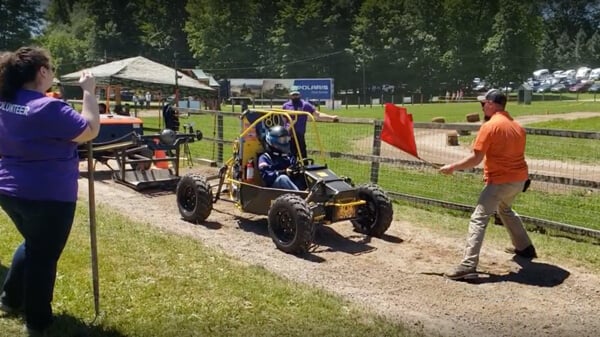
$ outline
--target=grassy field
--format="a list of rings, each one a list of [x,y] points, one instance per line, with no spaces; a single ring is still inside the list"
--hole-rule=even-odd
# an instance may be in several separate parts
[[[388,191],[406,194],[467,205],[473,205],[483,186],[481,174],[461,173],[456,173],[452,176],[445,176],[433,171],[427,171],[416,169],[409,169],[385,164],[381,166],[378,184]],[[551,193],[538,190],[534,186],[526,193],[520,194],[514,205],[516,211],[524,215],[600,230],[600,224],[597,220],[600,210],[600,193],[587,194],[580,191]],[[341,159],[330,158],[327,162],[332,169],[339,174],[350,176],[355,182],[367,182],[370,178],[370,163],[351,162]]]
[[[542,159],[547,159],[563,161],[572,161],[589,164],[600,164],[600,141],[596,140],[546,136],[536,135],[527,135],[527,141],[526,156],[529,158]],[[588,118],[570,120],[559,119],[529,124],[527,126],[533,128],[553,129],[577,131],[600,131],[600,117]],[[474,140],[474,136],[467,136],[461,137],[461,142],[470,143]]]
[[[60,262],[53,306],[58,317],[49,337],[82,336],[137,336],[141,337],[156,336],[307,336],[418,336],[420,332],[409,332],[403,327],[363,312],[357,307],[340,298],[311,287],[290,282],[263,269],[233,260],[191,239],[163,232],[101,208],[97,214],[100,275],[101,309],[103,314],[97,324],[90,324],[94,316],[89,263],[89,239],[86,207],[80,205],[73,231]],[[13,250],[21,240],[13,225],[4,213],[0,211],[0,280],[4,277]],[[23,321],[18,318],[2,318],[0,322],[0,336],[21,336]]]
[[[481,113],[481,105],[477,102],[466,102],[462,103],[446,103],[424,104],[411,104],[403,105],[407,108],[408,113],[412,114],[414,122],[430,122],[432,118],[439,117],[444,117],[447,122],[466,122],[466,115],[472,113]],[[521,105],[514,102],[508,102],[507,109],[514,117],[527,115],[552,114],[574,112],[600,112],[600,100],[597,102],[579,100],[581,101],[554,101],[534,102],[530,105]],[[351,106],[347,109],[343,107],[339,109],[332,110],[325,107],[320,108],[323,112],[336,114],[341,117],[354,118],[362,118],[383,119],[383,113],[384,109],[382,105],[362,107]],[[224,106],[223,111],[231,111],[231,106]]]

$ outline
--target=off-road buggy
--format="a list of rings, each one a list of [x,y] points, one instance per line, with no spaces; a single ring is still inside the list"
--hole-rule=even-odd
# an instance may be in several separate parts
[[[297,136],[292,126],[297,116],[305,114],[315,131],[317,143],[320,148],[320,141],[313,116],[303,111],[275,110],[246,110],[241,116],[241,133],[234,143],[232,157],[223,164],[217,176],[209,177],[191,173],[183,176],[178,184],[176,192],[179,211],[184,220],[195,223],[203,222],[210,214],[213,208],[213,204],[219,200],[231,201],[244,212],[268,216],[268,232],[278,249],[288,253],[300,254],[308,251],[312,244],[315,228],[318,225],[350,220],[357,232],[377,237],[382,236],[390,226],[393,216],[393,207],[386,193],[375,184],[354,185],[350,178],[338,176],[324,164],[316,164],[312,158],[298,158],[298,165],[291,170],[293,174],[302,176],[306,182],[307,190],[296,191],[265,187],[258,173],[258,157],[266,150],[264,138],[267,130],[274,125],[283,125],[290,128],[292,138],[297,140]]]

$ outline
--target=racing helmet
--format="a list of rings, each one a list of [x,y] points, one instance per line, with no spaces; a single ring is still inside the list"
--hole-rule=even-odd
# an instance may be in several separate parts
[[[290,153],[290,145],[291,137],[289,131],[284,127],[280,125],[271,127],[268,131],[266,135],[265,140],[267,144],[273,151],[277,151],[286,154]]]

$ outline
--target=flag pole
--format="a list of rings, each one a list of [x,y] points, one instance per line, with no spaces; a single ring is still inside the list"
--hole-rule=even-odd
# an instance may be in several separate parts
[[[97,248],[96,225],[96,211],[95,202],[94,179],[94,171],[93,154],[92,141],[90,141],[86,144],[87,148],[88,181],[89,221],[91,255],[92,277],[95,316],[94,321],[100,316],[99,292],[99,278]]]
[[[416,157],[425,163],[431,166],[436,169],[438,169],[442,167],[444,165],[440,164],[439,164],[431,162],[419,157]]]

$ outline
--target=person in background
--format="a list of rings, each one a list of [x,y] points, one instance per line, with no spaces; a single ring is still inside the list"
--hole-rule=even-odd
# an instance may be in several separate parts
[[[464,256],[460,264],[455,268],[445,273],[445,277],[455,280],[474,278],[478,276],[476,270],[485,233],[490,218],[496,211],[509,234],[513,247],[506,250],[523,258],[537,258],[537,253],[523,225],[521,218],[511,208],[514,200],[519,193],[526,190],[528,182],[528,167],[525,159],[526,135],[524,128],[514,120],[505,109],[507,98],[503,92],[496,89],[492,89],[478,99],[481,103],[485,121],[478,132],[474,142],[472,154],[454,163],[442,166],[439,171],[444,174],[451,174],[456,170],[462,170],[476,167],[485,157],[484,166],[484,177],[485,185],[479,197],[477,205],[471,216]]]
[[[113,111],[114,114],[124,116],[129,116],[129,111],[125,112],[122,105],[120,104],[116,104]]]
[[[163,117],[165,125],[165,128],[177,132],[179,131],[180,124],[179,117],[179,113],[177,109],[174,105],[173,99],[168,98],[166,103],[163,107],[162,114],[163,112]]]
[[[98,103],[98,108],[99,114],[108,114],[108,112],[107,105],[104,103]]]
[[[306,189],[305,185],[304,178],[300,176],[296,177],[291,177],[290,168],[296,164],[297,160],[295,156],[290,154],[290,145],[291,139],[289,131],[285,127],[277,125],[269,129],[265,136],[266,152],[260,155],[258,161],[258,168],[262,179],[267,187],[294,190]]]
[[[123,115],[127,116],[131,116],[131,115],[130,111],[131,107],[129,103],[125,103],[123,109]]]
[[[25,313],[26,332],[31,336],[43,336],[53,321],[52,302],[58,262],[69,235],[74,218],[78,191],[79,161],[76,144],[94,139],[99,131],[98,103],[95,96],[95,79],[91,74],[82,73],[79,83],[83,91],[83,105],[81,114],[63,101],[45,96],[45,92],[53,85],[54,69],[48,50],[36,47],[22,47],[16,51],[3,54],[0,59],[0,205],[14,223],[24,240],[15,251],[10,268],[5,277],[0,296],[0,311],[11,314]]]
[[[312,104],[301,99],[300,91],[292,91],[290,94],[290,100],[283,104],[282,108],[287,110],[304,111],[313,114],[316,118],[316,120],[336,122],[338,121],[338,115],[330,115],[316,110]],[[302,158],[307,158],[305,135],[308,116],[302,115],[297,117],[291,116],[297,119],[294,125],[294,129],[297,137],[300,150],[300,154]],[[294,156],[298,156],[298,150],[293,138],[292,140],[291,152]]]
[[[145,94],[145,98],[146,106],[147,109],[151,107],[150,106],[152,99],[152,95],[148,90]]]

